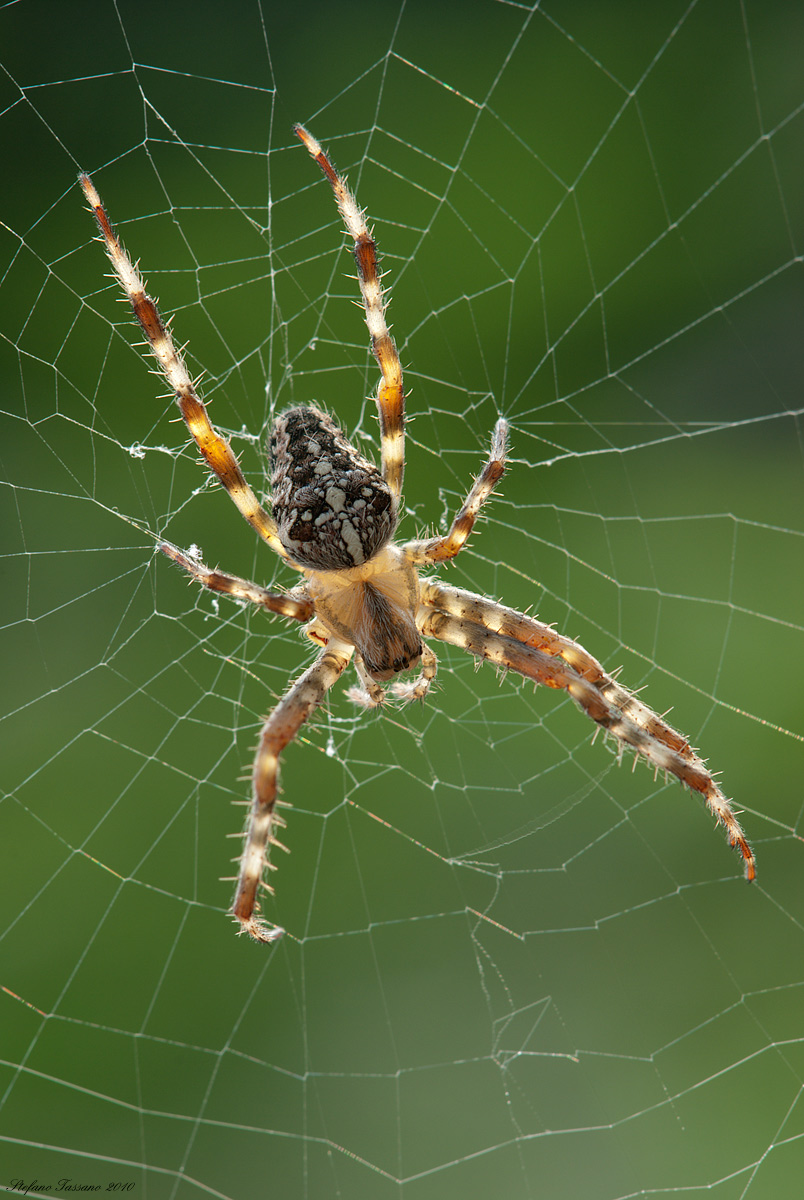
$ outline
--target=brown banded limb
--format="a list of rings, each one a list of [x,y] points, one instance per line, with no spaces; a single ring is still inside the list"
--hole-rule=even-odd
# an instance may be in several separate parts
[[[314,662],[291,687],[266,720],[261,735],[252,774],[252,803],[236,892],[231,911],[240,923],[241,930],[260,942],[274,942],[284,933],[280,927],[268,925],[259,915],[258,893],[261,885],[271,890],[263,878],[267,865],[267,855],[270,845],[281,845],[274,836],[274,830],[285,824],[275,811],[277,801],[279,756],[320,704],[329,688],[338,680],[352,657],[353,647],[332,638]]]
[[[464,546],[474,526],[478,513],[504,472],[505,465],[508,425],[501,417],[494,427],[490,451],[484,467],[476,478],[464,503],[455,517],[449,530],[445,536],[407,542],[404,548],[409,560],[418,565],[438,563],[455,557]]]
[[[302,622],[311,620],[315,613],[314,603],[311,599],[273,592],[257,584],[234,575],[209,568],[194,558],[169,543],[161,543],[159,549],[190,576],[207,589],[227,595],[237,600],[254,604],[276,614]]]
[[[198,395],[180,352],[176,347],[169,328],[161,316],[155,302],[148,294],[142,278],[123,247],[111,223],[90,177],[82,173],[80,183],[98,225],[107,254],[152,352],[175,397],[185,423],[207,465],[220,481],[243,516],[259,535],[275,552],[294,566],[278,537],[275,523],[261,505],[245,478],[230,445],[212,426],[204,404]]]
[[[471,593],[434,583],[422,584],[423,614],[418,622],[423,635],[453,644],[480,658],[514,671],[536,683],[567,691],[579,707],[625,749],[629,749],[663,771],[668,772],[701,796],[718,823],[724,826],[730,846],[738,848],[744,861],[745,877],[750,881],[756,877],[755,857],[729,802],[704,763],[681,734],[604,671],[601,665],[578,644],[565,639],[540,622]]]
[[[382,473],[392,493],[396,508],[400,504],[404,469],[404,395],[401,362],[385,318],[385,302],[378,264],[376,243],[366,224],[365,215],[343,177],[337,172],[320,144],[303,126],[296,124],[293,129],[323,172],[331,186],[347,231],[354,242],[354,253],[367,324],[371,339],[373,353],[382,373],[376,399],[379,415],[381,439]]]

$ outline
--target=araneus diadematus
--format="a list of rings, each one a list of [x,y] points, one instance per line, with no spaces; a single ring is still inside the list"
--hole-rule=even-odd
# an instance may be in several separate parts
[[[404,395],[400,360],[386,321],[375,243],[356,200],[316,140],[300,125],[294,130],[327,177],[351,239],[373,352],[383,375],[377,393],[383,467],[380,472],[350,444],[330,417],[315,407],[294,407],[278,416],[271,432],[272,515],[263,509],[241,472],[230,446],[214,429],[170,333],[116,235],[89,176],[79,179],[100,229],[109,258],[204,459],[255,531],[303,580],[286,594],[272,592],[244,579],[211,569],[166,542],[159,548],[201,585],[305,624],[304,633],[321,647],[317,659],[287,691],[264,723],[253,768],[251,809],[232,911],[242,929],[259,942],[274,942],[284,931],[259,917],[258,891],[266,888],[267,848],[277,842],[274,830],[285,823],[277,812],[278,758],[353,658],[361,687],[350,688],[349,697],[369,708],[383,703],[388,682],[392,693],[403,701],[424,698],[436,673],[436,656],[422,638],[438,638],[541,684],[566,690],[582,710],[619,743],[699,793],[744,860],[746,878],[755,877],[755,858],[727,798],[688,741],[613,678],[581,646],[534,619],[473,593],[419,577],[419,568],[453,559],[465,544],[480,509],[504,471],[507,423],[501,418],[494,428],[489,456],[446,535],[398,544],[393,541],[401,499],[404,458]],[[401,672],[419,669],[407,683],[396,678]]]

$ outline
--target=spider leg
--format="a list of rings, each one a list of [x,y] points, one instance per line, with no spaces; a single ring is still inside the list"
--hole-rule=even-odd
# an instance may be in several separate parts
[[[112,226],[98,194],[89,176],[82,173],[79,181],[99,227],[108,256],[162,372],[172,390],[185,422],[203,458],[220,481],[243,516],[270,547],[283,558],[287,559],[287,553],[278,538],[275,522],[262,507],[244,477],[230,445],[212,426],[205,407],[196,391],[180,352],[175,345],[168,326],[163,320],[154,301],[147,293],[141,276],[124,249]]]
[[[279,844],[274,836],[274,829],[280,823],[274,812],[277,800],[278,761],[280,753],[297,735],[299,730],[320,704],[329,688],[337,681],[350,661],[354,648],[332,638],[314,662],[290,688],[265,721],[262,731],[253,769],[252,782],[252,805],[232,912],[240,923],[241,930],[260,942],[273,942],[283,934],[281,928],[269,925],[259,917],[258,892],[267,863],[267,850],[270,845]]]
[[[446,536],[408,542],[404,547],[404,551],[409,560],[417,564],[436,563],[455,557],[464,545],[471,532],[480,509],[504,473],[508,424],[502,417],[497,422],[494,428],[489,456],[482,470],[475,480],[465,502],[455,517]]]
[[[158,547],[162,552],[205,588],[226,594],[237,600],[251,603],[264,608],[273,613],[300,621],[308,621],[314,616],[315,608],[312,600],[281,593],[275,593],[243,578],[216,570],[212,570],[169,543],[163,543]]]
[[[382,379],[376,397],[379,413],[382,453],[382,473],[392,493],[396,508],[400,501],[404,468],[404,397],[402,373],[398,352],[386,322],[384,297],[378,265],[376,244],[366,224],[365,215],[343,178],[334,168],[329,158],[315,138],[302,125],[295,125],[293,130],[319,165],[329,182],[348,233],[354,241],[354,253],[367,324],[371,337],[373,352],[382,373]]]
[[[630,692],[615,681],[585,649],[532,618],[474,594],[435,583],[422,584],[422,609],[418,623],[424,636],[434,637],[462,648],[481,659],[485,659],[515,671],[538,684],[565,690],[586,714],[619,742],[700,794],[718,823],[724,825],[730,845],[738,848],[744,861],[745,876],[750,882],[756,875],[755,857],[729,802],[702,759],[694,751],[686,739]]]

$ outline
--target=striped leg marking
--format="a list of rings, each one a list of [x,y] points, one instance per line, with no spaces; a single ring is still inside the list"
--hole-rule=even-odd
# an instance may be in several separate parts
[[[212,570],[169,543],[163,543],[158,547],[162,552],[205,588],[228,595],[237,600],[260,606],[273,613],[302,622],[311,620],[315,613],[314,601],[281,593],[275,593],[243,578],[216,570]]]
[[[203,458],[220,481],[243,516],[267,544],[284,559],[288,557],[277,535],[275,523],[262,507],[244,477],[230,445],[212,426],[205,407],[197,393],[180,352],[176,348],[170,330],[162,318],[154,301],[150,298],[137,268],[128,256],[114,230],[89,175],[81,174],[79,181],[96,220],[109,258],[161,370],[174,394],[186,424]]]
[[[513,670],[538,684],[566,690],[579,707],[618,742],[621,750],[630,749],[662,771],[671,773],[684,785],[700,795],[718,823],[724,826],[730,846],[737,847],[743,859],[746,879],[752,881],[756,874],[755,857],[730,803],[703,761],[684,738],[638,698],[614,680],[585,649],[532,618],[463,590],[432,583],[422,586],[422,603],[427,606],[427,615],[420,623],[423,635],[437,638],[463,648],[477,657]]]
[[[294,130],[329,181],[347,231],[354,241],[354,253],[367,324],[371,338],[373,352],[382,373],[377,395],[382,447],[382,472],[398,507],[401,495],[404,466],[404,399],[402,371],[398,353],[385,318],[385,302],[378,265],[376,244],[366,224],[365,215],[343,178],[338,173],[317,140],[302,125],[295,125]]]
[[[495,424],[489,456],[481,472],[477,477],[463,505],[454,519],[451,527],[446,536],[408,542],[404,548],[411,562],[419,565],[437,563],[455,557],[464,546],[472,530],[479,511],[504,473],[508,427],[507,422],[501,418]]]
[[[274,811],[277,803],[279,757],[282,751],[297,735],[299,730],[320,704],[329,688],[338,680],[351,659],[353,648],[332,639],[315,662],[291,687],[267,719],[263,728],[253,770],[253,792],[252,805],[232,912],[240,923],[241,929],[257,941],[270,943],[277,940],[284,931],[279,927],[269,925],[259,917],[258,893],[267,865],[267,852],[271,845],[281,845],[274,836],[275,827],[285,824]]]

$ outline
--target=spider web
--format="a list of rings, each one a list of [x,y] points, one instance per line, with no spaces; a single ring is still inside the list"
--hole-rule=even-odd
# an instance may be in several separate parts
[[[261,5],[18,2],[2,10],[2,249],[3,543],[2,1059],[0,1183],[12,1190],[121,1185],[144,1197],[574,1198],[799,1196],[804,1167],[802,743],[801,140],[801,8],[791,4],[704,0],[659,5],[551,3]],[[562,693],[533,689],[441,646],[439,682],[424,706],[363,715],[338,690],[283,761],[289,828],[266,914],[289,931],[272,950],[238,940],[224,914],[247,771],[262,717],[311,655],[294,628],[192,588],[155,550],[157,538],[200,547],[206,562],[270,585],[290,580],[204,473],[111,282],[74,178],[87,169],[199,373],[213,421],[231,437],[252,485],[265,492],[262,447],[273,412],[294,403],[324,402],[367,450],[375,444],[374,367],[331,194],[289,128],[304,120],[348,176],[376,226],[409,393],[405,536],[445,525],[464,494],[499,412],[513,424],[511,470],[447,579],[553,621],[680,726],[721,774],[759,857],[752,888],[698,800],[639,766],[631,773]]]

